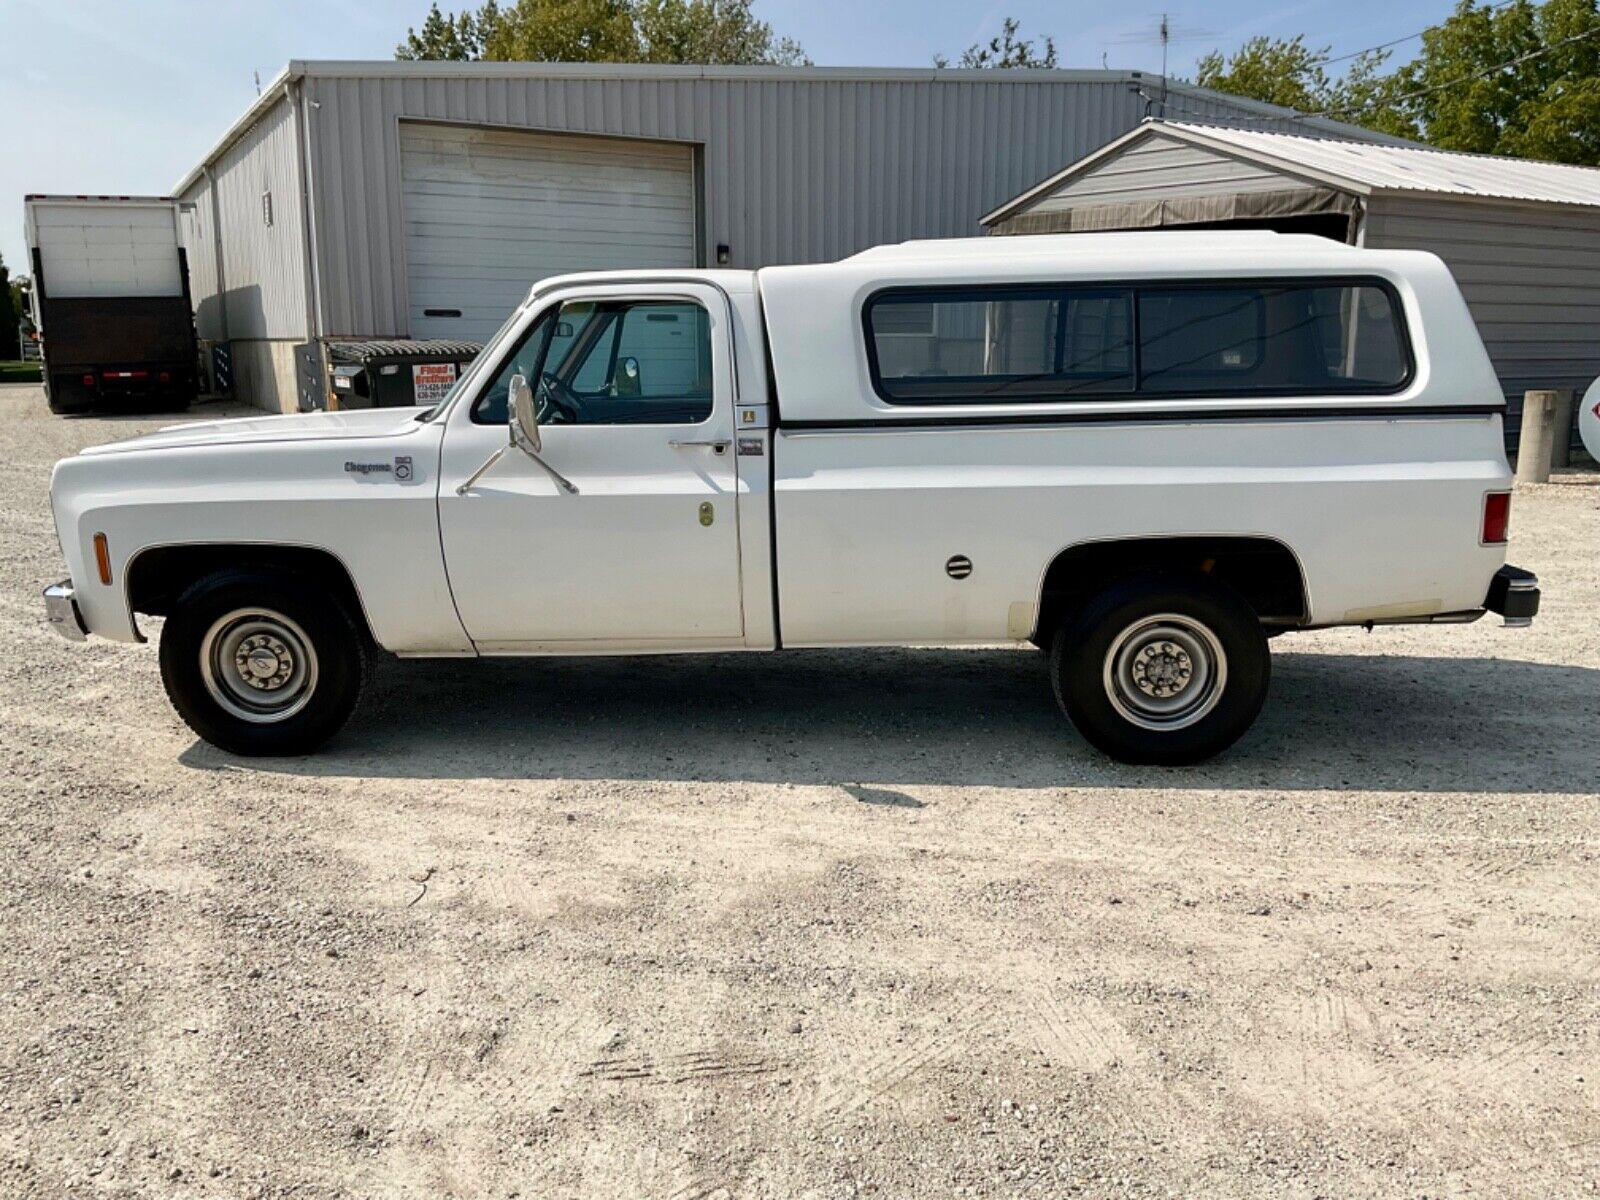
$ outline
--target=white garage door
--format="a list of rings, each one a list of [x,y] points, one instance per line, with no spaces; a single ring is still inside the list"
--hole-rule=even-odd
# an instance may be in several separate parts
[[[690,267],[696,265],[693,149],[680,145],[402,122],[402,193],[411,336],[488,339],[539,278],[570,271],[621,268]]]

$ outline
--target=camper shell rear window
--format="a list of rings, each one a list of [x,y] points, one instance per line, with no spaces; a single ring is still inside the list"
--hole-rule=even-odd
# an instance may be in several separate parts
[[[1079,284],[892,288],[871,295],[862,310],[873,387],[882,400],[898,404],[1018,403],[1128,398],[1280,397],[1310,395],[1389,395],[1405,389],[1414,374],[1414,363],[1402,305],[1391,283],[1371,277]]]

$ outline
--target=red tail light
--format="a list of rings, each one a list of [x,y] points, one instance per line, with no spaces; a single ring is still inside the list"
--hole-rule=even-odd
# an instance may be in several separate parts
[[[90,388],[96,386],[96,377],[92,374],[85,374],[83,377],[83,385]]]
[[[1511,492],[1494,492],[1485,494],[1483,513],[1482,532],[1482,542],[1486,545],[1502,545],[1508,541]]]
[[[169,372],[163,371],[159,373],[158,380],[161,383],[165,384],[170,382],[170,376]]]

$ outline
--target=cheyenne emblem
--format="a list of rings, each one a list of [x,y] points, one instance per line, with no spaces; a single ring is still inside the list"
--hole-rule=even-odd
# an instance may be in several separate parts
[[[344,464],[344,472],[362,475],[383,474],[393,474],[398,481],[409,481],[413,476],[412,458],[408,456],[397,456],[392,463],[382,462],[358,462],[347,460]]]

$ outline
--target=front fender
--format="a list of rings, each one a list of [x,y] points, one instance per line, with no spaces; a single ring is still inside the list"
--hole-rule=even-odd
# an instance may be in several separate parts
[[[451,598],[438,533],[437,498],[439,426],[418,423],[394,437],[192,446],[76,457],[59,463],[52,478],[52,501],[58,533],[87,627],[93,633],[120,641],[142,641],[126,592],[127,569],[138,554],[158,546],[214,545],[306,547],[325,551],[346,566],[378,644],[394,652],[457,654],[473,652]],[[100,580],[93,545],[96,533],[106,536],[111,582]],[[396,471],[397,459],[409,459],[408,470]]]

